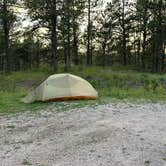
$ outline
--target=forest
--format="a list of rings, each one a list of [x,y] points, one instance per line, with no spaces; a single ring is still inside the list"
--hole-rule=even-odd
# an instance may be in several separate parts
[[[0,0],[0,166],[7,166],[130,166],[166,166],[166,40],[166,0]]]
[[[166,71],[166,60],[165,56],[166,52],[166,0],[114,0],[110,1],[104,0],[72,0],[68,1],[64,0],[0,0],[0,71],[3,73],[9,73],[13,71],[20,71],[30,69],[36,69],[42,66],[50,66],[56,73],[60,65],[64,66],[66,70],[73,66],[81,65],[86,66],[96,65],[99,66],[112,66],[116,65],[127,66],[132,66],[141,71],[144,71],[156,73],[162,73]]]

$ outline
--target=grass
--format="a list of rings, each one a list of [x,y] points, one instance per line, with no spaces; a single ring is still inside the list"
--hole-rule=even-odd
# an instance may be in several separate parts
[[[58,73],[62,73],[66,72],[74,74],[82,77],[87,80],[97,89],[99,93],[100,99],[96,101],[81,101],[77,102],[77,107],[81,107],[85,105],[93,105],[97,103],[104,103],[114,99],[122,100],[124,99],[133,100],[137,100],[144,99],[142,100],[161,101],[166,101],[166,74],[158,74],[144,73],[138,72],[130,67],[112,66],[114,67],[98,67],[94,66],[90,67],[79,66],[77,67],[73,67],[67,71],[61,66]],[[0,114],[9,113],[14,113],[19,111],[23,111],[30,110],[35,111],[47,107],[50,103],[43,103],[25,104],[20,101],[22,97],[26,95],[31,88],[36,86],[50,75],[54,73],[47,67],[36,70],[31,70],[18,72],[14,72],[8,75],[0,75]],[[63,109],[65,110],[69,109],[68,107]],[[58,105],[59,103],[55,103]]]
[[[20,91],[10,92],[5,92],[7,91],[3,92],[1,90],[0,95],[1,100],[0,103],[0,114],[9,113],[15,113],[19,111],[23,111],[22,112],[27,110],[31,110],[35,111],[44,107],[45,106],[47,105],[43,103],[41,103],[25,104],[21,102],[21,98],[25,96],[28,93]]]

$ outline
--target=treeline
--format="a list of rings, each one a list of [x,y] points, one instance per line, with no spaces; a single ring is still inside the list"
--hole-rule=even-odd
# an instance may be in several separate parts
[[[162,72],[166,71],[166,60],[165,56],[166,50],[166,0],[138,0],[134,1],[128,0],[113,0],[107,3],[102,0],[44,0],[0,0],[0,71],[8,73],[12,71],[23,70],[39,66],[45,64],[50,64],[56,73],[59,64],[65,64],[66,68],[68,68],[72,65],[77,65],[81,64],[109,66],[116,64],[127,65],[133,65],[145,71],[158,72]],[[24,19],[28,20],[25,23]]]

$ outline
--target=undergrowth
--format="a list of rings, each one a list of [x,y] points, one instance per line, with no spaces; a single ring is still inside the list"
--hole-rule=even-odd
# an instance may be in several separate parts
[[[96,101],[79,101],[78,107],[83,106],[89,104],[102,103],[109,100],[116,99],[120,100],[124,99],[141,100],[141,99],[155,101],[166,101],[166,74],[160,74],[142,73],[132,69],[128,67],[124,68],[120,67],[95,67],[97,66],[87,67],[83,66],[73,67],[67,70],[62,66],[60,66],[58,73],[69,73],[77,75],[89,81],[96,89],[99,93],[100,98]],[[37,70],[35,69],[26,71],[14,72],[8,75],[0,74],[0,113],[9,113],[21,111],[32,110],[37,110],[45,107],[49,105],[49,103],[43,103],[25,104],[21,102],[21,98],[23,98],[27,94],[30,89],[35,87],[48,77],[50,75],[55,73],[49,68],[47,67],[42,67]]]

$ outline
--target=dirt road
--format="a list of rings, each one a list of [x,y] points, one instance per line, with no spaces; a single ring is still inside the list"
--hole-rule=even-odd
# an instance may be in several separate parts
[[[71,110],[66,112],[56,112],[57,108],[53,106],[36,114],[28,113],[21,113],[15,116],[4,117],[0,117],[0,166],[22,166],[26,165],[41,166],[166,166],[166,104],[154,104],[150,103],[146,104],[122,103],[110,103],[110,104]]]

